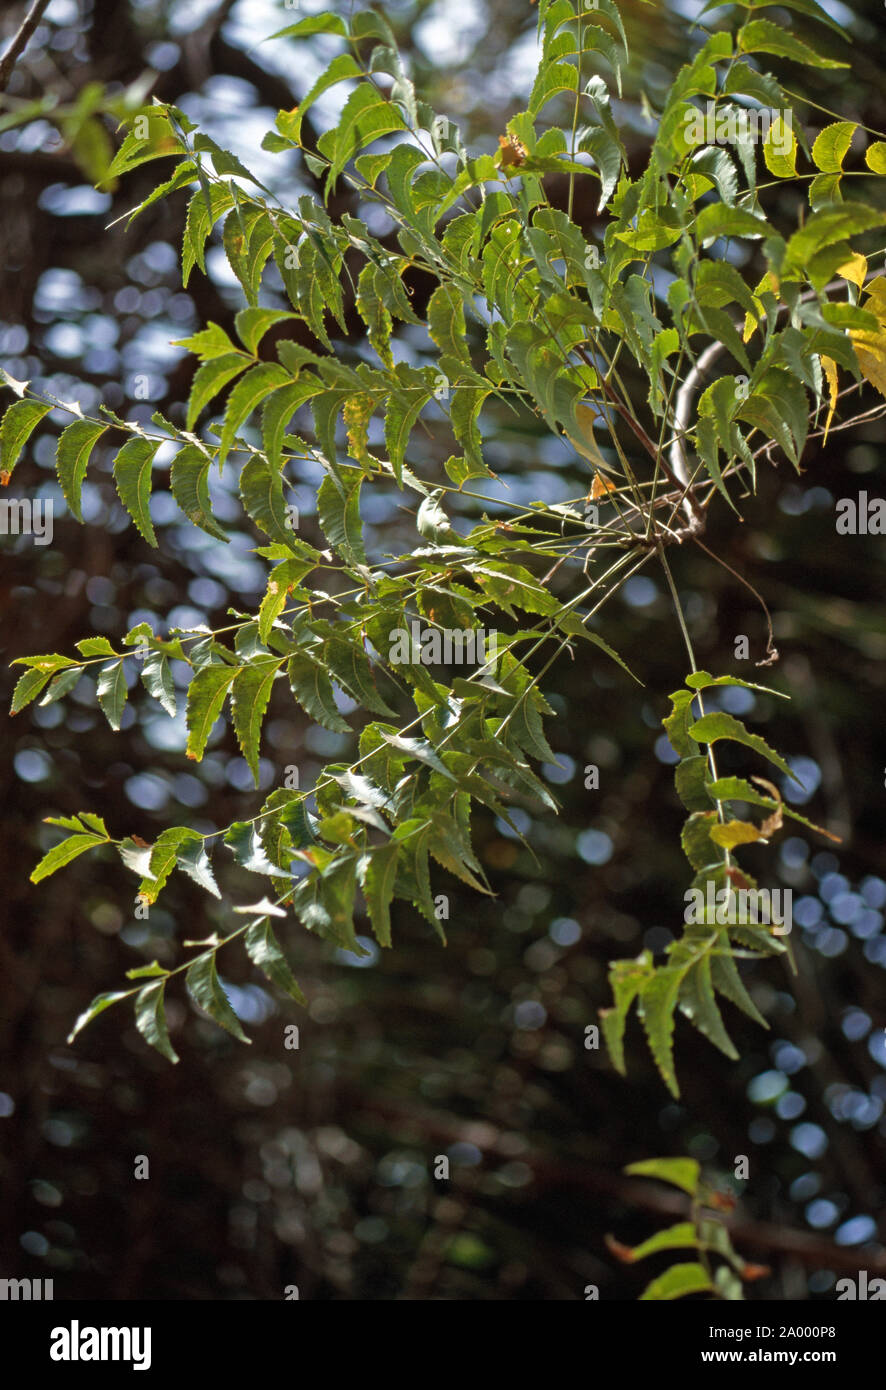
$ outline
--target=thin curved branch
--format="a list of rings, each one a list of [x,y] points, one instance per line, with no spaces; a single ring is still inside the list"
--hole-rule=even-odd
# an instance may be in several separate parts
[[[672,470],[685,489],[691,488],[691,473],[685,445],[692,405],[697,391],[704,382],[710,366],[727,347],[723,341],[714,341],[704,350],[678,391],[675,404],[674,429],[674,438],[669,450]],[[820,292],[813,289],[803,293],[799,298],[800,304],[818,298]],[[835,279],[825,286],[821,293],[825,295],[837,288],[844,282],[840,279]],[[865,284],[879,273],[869,271],[865,278]],[[776,311],[780,314],[791,306],[782,303]],[[684,501],[683,506],[691,518],[692,514]]]
[[[0,62],[0,93],[5,90],[17,60],[24,50],[37,27],[44,12],[48,6],[50,0],[35,0],[7,51]]]

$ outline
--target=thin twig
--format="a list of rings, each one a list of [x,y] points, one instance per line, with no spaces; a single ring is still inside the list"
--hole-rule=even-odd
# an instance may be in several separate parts
[[[759,667],[769,666],[775,663],[779,658],[779,654],[774,642],[774,635],[771,615],[769,609],[760,593],[751,583],[724,560],[713,552],[697,537],[693,537],[697,545],[711,558],[720,564],[752,593],[761,605],[766,619],[768,631],[766,654],[765,658],[755,663]]]
[[[5,90],[17,59],[22,53],[37,27],[44,12],[48,6],[50,0],[35,0],[7,51],[0,62],[0,93]]]

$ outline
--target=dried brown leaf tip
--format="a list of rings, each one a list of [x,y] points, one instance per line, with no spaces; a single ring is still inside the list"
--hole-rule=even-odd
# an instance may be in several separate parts
[[[736,1199],[730,1194],[715,1191],[711,1191],[705,1201],[705,1205],[712,1209],[727,1211],[732,1211],[736,1205]]]
[[[748,1263],[744,1265],[741,1271],[741,1278],[746,1282],[752,1282],[767,1277],[771,1274],[771,1270],[770,1266],[753,1264]]]
[[[500,154],[500,166],[504,168],[522,165],[528,156],[528,149],[513,133],[506,136],[499,136]]]
[[[598,473],[594,478],[590,493],[590,500],[598,500],[607,494],[616,491],[616,484],[610,479],[605,478]]]
[[[607,1234],[604,1239],[607,1247],[611,1254],[617,1259],[623,1263],[633,1263],[635,1258],[632,1248],[625,1245],[618,1241],[611,1235]]]

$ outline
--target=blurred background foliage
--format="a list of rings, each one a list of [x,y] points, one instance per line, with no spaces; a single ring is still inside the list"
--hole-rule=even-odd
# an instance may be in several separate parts
[[[357,962],[292,926],[288,951],[310,1005],[303,1011],[272,996],[236,957],[224,982],[254,1041],[248,1049],[202,1020],[180,992],[167,1006],[179,1067],[148,1051],[126,1011],[110,1010],[69,1049],[64,1036],[88,1000],[180,937],[208,935],[225,914],[179,876],[146,922],[135,919],[134,882],[115,858],[82,860],[35,891],[27,876],[45,843],[42,816],[94,810],[118,833],[150,838],[175,821],[208,831],[255,812],[247,767],[221,724],[201,765],[184,761],[182,726],[152,713],[136,692],[115,736],[86,694],[3,721],[0,976],[0,1276],[54,1276],[56,1299],[281,1299],[288,1284],[310,1299],[583,1299],[590,1283],[606,1298],[634,1299],[658,1266],[622,1267],[606,1252],[606,1232],[634,1244],[681,1207],[669,1191],[621,1176],[625,1163],[660,1154],[692,1154],[739,1203],[731,1220],[738,1249],[772,1268],[749,1298],[833,1299],[836,1277],[885,1267],[886,905],[883,538],[834,535],[835,499],[882,490],[884,426],[878,413],[807,447],[801,478],[782,460],[742,504],[743,523],[715,505],[705,543],[762,592],[772,610],[780,663],[760,674],[767,633],[759,603],[735,576],[695,546],[670,552],[700,665],[789,689],[791,705],[731,690],[728,707],[788,754],[807,785],[806,812],[843,839],[840,846],[790,834],[747,858],[761,882],[793,888],[798,977],[777,961],[753,966],[748,985],[772,1027],[767,1034],[729,1009],[736,1065],[678,1022],[679,1105],[669,1099],[633,1024],[626,1082],[584,1040],[607,996],[608,960],[664,947],[680,925],[688,876],[662,718],[686,660],[667,594],[649,566],[610,605],[604,631],[646,683],[641,690],[612,664],[561,661],[547,682],[557,763],[543,772],[562,805],[561,816],[517,814],[532,850],[480,811],[474,838],[499,896],[482,900],[441,872],[434,890],[450,895],[447,948],[402,904],[394,921],[395,949]],[[170,343],[212,319],[230,331],[239,296],[220,248],[183,293],[177,265],[186,195],[157,203],[127,230],[124,216],[158,181],[150,164],[104,193],[92,187],[117,139],[112,116],[152,95],[177,104],[288,199],[317,189],[304,165],[255,153],[278,108],[295,106],[335,50],[328,40],[259,42],[319,5],[253,0],[53,0],[9,85],[0,128],[0,244],[4,245],[0,353],[12,375],[139,420],[158,408],[178,420],[193,363]],[[56,500],[54,544],[0,537],[0,646],[5,664],[19,654],[64,652],[90,631],[116,638],[136,622],[222,625],[228,605],[257,606],[266,573],[233,496],[217,495],[217,512],[236,527],[228,548],[187,526],[161,491],[152,508],[162,547],[151,552],[125,519],[107,475],[85,486],[83,527],[63,511],[46,439],[20,463],[12,491]],[[466,144],[493,152],[510,116],[524,108],[535,65],[535,10],[522,0],[396,0],[385,5],[422,96],[460,123]],[[690,50],[701,0],[622,1],[633,59],[616,112],[636,173],[654,128],[647,115]],[[806,82],[824,108],[883,132],[886,102],[881,76],[886,20],[879,0],[824,4],[852,33],[852,67],[805,76],[772,60],[789,89]],[[493,417],[487,457],[518,501],[578,496],[588,477],[559,441],[519,433]],[[271,787],[295,764],[303,787],[348,741],[315,726],[281,698],[268,727],[261,785]],[[784,10],[769,15],[843,58],[839,40]],[[404,517],[367,509],[366,519],[391,551]],[[578,188],[574,218],[592,234],[597,193]],[[255,881],[230,868],[224,889],[255,894]],[[310,478],[296,499],[313,540]],[[24,6],[7,5],[1,22],[9,39]],[[149,1157],[150,1180],[133,1178],[137,1155]],[[749,1181],[732,1180],[740,1154],[749,1157]],[[286,1024],[299,1026],[299,1050],[284,1047]],[[450,1159],[449,1181],[432,1176],[439,1155]],[[736,661],[735,639],[745,634],[752,655]],[[585,789],[587,766],[599,767],[599,790]],[[828,118],[801,106],[807,130]],[[780,214],[797,219],[790,188]]]

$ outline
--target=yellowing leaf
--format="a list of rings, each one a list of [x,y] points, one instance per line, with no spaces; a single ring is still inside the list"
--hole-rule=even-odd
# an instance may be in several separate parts
[[[824,442],[826,442],[828,433],[835,410],[838,396],[838,377],[836,364],[831,358],[821,355],[820,362],[829,387],[830,403],[824,429]]]
[[[749,822],[732,820],[720,825],[714,826],[709,832],[711,841],[728,849],[732,849],[739,844],[753,843],[761,838],[759,830]]]
[[[868,297],[863,307],[877,317],[880,327],[877,332],[861,329],[849,329],[849,335],[854,345],[860,369],[865,379],[886,397],[886,277],[880,275],[868,286]]]
[[[758,312],[758,317],[762,319],[764,312],[764,307],[759,297],[764,291],[779,296],[779,283],[773,272],[767,271],[753,293],[754,302]],[[743,341],[747,342],[753,334],[757,326],[757,322],[750,313],[746,313],[743,335]]]
[[[772,123],[763,143],[763,153],[766,166],[770,173],[780,178],[790,178],[796,175],[797,142],[790,125],[784,121],[783,117],[778,116]],[[787,153],[783,151],[787,144]]]
[[[595,477],[590,493],[590,500],[597,500],[609,493],[616,491],[616,484],[610,479],[604,478],[598,474]]]
[[[593,423],[597,413],[588,405],[578,404],[574,411],[575,427],[573,432],[567,431],[567,436],[578,453],[593,463],[595,467],[607,472],[611,471],[604,460],[594,437]]]
[[[853,283],[859,287],[863,287],[868,271],[868,261],[861,253],[854,252],[848,261],[837,269],[837,274]]]
[[[882,175],[886,174],[886,142],[878,141],[870,145],[865,152],[865,160],[869,168],[874,172]]]
[[[854,122],[843,121],[834,123],[824,128],[817,137],[812,148],[812,158],[817,168],[826,173],[838,173],[842,171],[844,159],[850,147],[855,132],[858,128]]]

